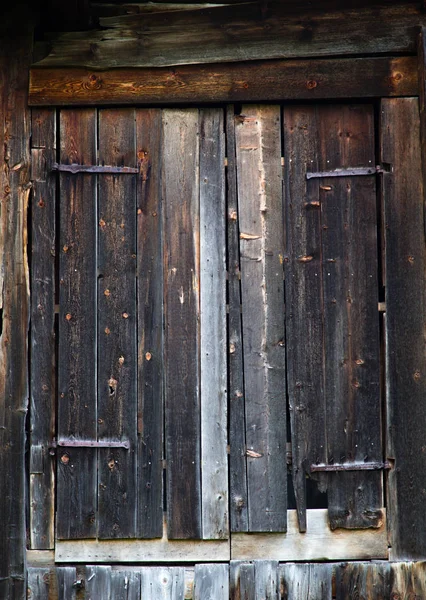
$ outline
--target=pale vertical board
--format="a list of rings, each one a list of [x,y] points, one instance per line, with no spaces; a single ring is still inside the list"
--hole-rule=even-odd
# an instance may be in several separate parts
[[[57,596],[58,600],[77,600],[76,595],[76,588],[74,585],[77,579],[76,568],[74,567],[56,567],[57,589]]]
[[[244,563],[240,565],[239,572],[239,597],[237,594],[236,599],[239,600],[256,600],[255,581],[255,568],[254,563]]]
[[[112,598],[111,591],[111,566],[87,566],[85,569],[85,594],[87,600],[104,600]]]
[[[53,457],[49,453],[49,446],[55,434],[56,390],[55,355],[55,281],[56,229],[56,176],[51,170],[53,164],[56,160],[56,111],[47,109],[32,110],[32,174],[33,188],[31,212],[32,222],[31,287],[31,395],[30,418],[31,422],[30,453],[30,541],[32,549],[51,549],[54,545],[55,478]],[[38,465],[34,461],[36,452],[40,453],[40,460]]]
[[[382,100],[381,111],[381,159],[392,167],[392,172],[383,174],[383,197],[385,217],[386,265],[386,378],[388,442],[387,455],[393,465],[388,478],[391,558],[396,559],[422,559],[426,551],[426,513],[424,509],[424,497],[426,493],[426,455],[424,451],[424,439],[426,407],[426,387],[424,323],[426,319],[425,274],[426,261],[424,227],[424,187],[422,177],[419,107],[417,98]]]
[[[164,407],[163,388],[164,379],[163,368],[163,260],[161,178],[161,150],[162,114],[160,109],[141,109],[136,111],[136,146],[141,175],[138,179],[137,202],[138,227],[137,232],[138,337],[138,432],[139,436],[138,469],[139,508],[138,513],[138,535],[143,538],[161,538],[163,531],[163,411]]]
[[[226,112],[227,182],[227,237],[228,299],[229,308],[228,321],[228,359],[229,389],[228,393],[229,403],[229,443],[230,447],[229,466],[230,501],[229,503],[231,531],[244,532],[248,531],[247,482],[246,438],[243,361],[241,306],[240,265],[238,207],[236,159],[235,134],[235,122],[234,105],[229,105]]]
[[[165,423],[167,474],[167,522],[169,539],[180,538],[199,538],[201,533],[200,438],[200,369],[199,346],[199,171],[198,109],[163,110],[163,181],[165,290],[164,295],[165,313]]]
[[[137,449],[136,330],[137,317],[136,296],[136,176],[124,174],[115,175],[103,174],[99,177],[98,220],[98,392],[98,420],[97,431],[98,439],[104,441],[129,441],[130,450],[118,448],[103,448],[98,450],[98,538],[123,538],[136,536],[136,453]],[[99,165],[136,167],[135,109],[111,109],[99,111]]]
[[[301,564],[287,563],[279,566],[279,582],[282,600],[332,600],[332,565],[323,564]]]
[[[287,499],[285,368],[283,264],[283,225],[280,110],[278,106],[244,106],[236,128],[236,145],[241,258],[242,312],[243,332],[247,457],[249,531],[286,531]]]
[[[229,564],[195,564],[194,581],[194,585],[193,600],[229,600]]]
[[[141,600],[183,600],[185,587],[185,571],[183,567],[146,567],[141,569]]]
[[[226,351],[226,275],[225,254],[226,250],[225,225],[224,119],[222,109],[201,109],[199,125],[200,135],[200,309],[200,376],[201,398],[201,453],[202,531],[203,539],[222,539],[228,537],[228,467],[227,444],[227,374]]]
[[[117,570],[113,569],[111,572],[111,598],[114,600],[141,600],[141,582],[140,573],[134,570],[127,570],[123,569]]]
[[[254,600],[278,600],[278,562],[271,560],[257,560],[254,562],[255,580],[255,591]]]
[[[321,214],[318,199],[319,185],[318,180],[306,180],[307,169],[317,172],[319,147],[318,128],[318,108],[314,106],[284,107],[283,129],[284,139],[285,171],[286,260],[285,266],[287,370],[292,446],[292,473],[300,531],[306,531],[306,475],[310,473],[310,464],[325,461],[325,415],[323,359],[323,315],[321,225]]]
[[[60,222],[59,289],[60,312],[59,317],[58,398],[58,437],[95,440],[97,432],[97,395],[96,374],[97,352],[97,308],[96,304],[97,288],[97,180],[96,175],[60,173]],[[91,448],[68,448],[58,451],[57,532],[59,538],[88,538],[96,536],[97,484],[96,450]],[[97,115],[94,109],[61,110],[60,119],[60,162],[67,164],[96,164],[96,147]]]
[[[49,581],[50,577],[48,568],[28,568],[27,573],[27,598],[30,600],[49,600]]]

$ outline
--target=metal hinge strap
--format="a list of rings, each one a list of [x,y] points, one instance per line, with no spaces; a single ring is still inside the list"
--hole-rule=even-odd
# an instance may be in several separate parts
[[[124,174],[140,174],[140,168],[126,167],[88,165],[70,164],[72,165],[54,163],[51,170],[56,170],[62,172],[66,172],[74,174],[79,173],[89,173]]]
[[[360,462],[344,463],[340,464],[336,463],[332,464],[311,464],[311,472],[327,472],[350,471],[378,470],[386,470],[391,468],[391,464],[387,461],[383,462]]]
[[[350,168],[342,169],[344,168],[320,172],[310,172],[306,173],[306,178],[309,179],[339,177],[364,176],[370,175],[374,175],[378,173],[385,173],[389,172],[384,168],[380,166],[376,166],[374,167],[358,167]]]
[[[58,440],[53,440],[50,446],[54,448],[59,447],[71,447],[104,448],[121,448],[130,449],[130,444],[128,440],[122,441],[105,441],[85,440],[63,439]]]

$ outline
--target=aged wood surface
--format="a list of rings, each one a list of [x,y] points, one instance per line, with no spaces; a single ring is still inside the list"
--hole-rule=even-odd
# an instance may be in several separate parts
[[[286,534],[256,534],[234,533],[231,540],[231,555],[233,559],[245,560],[264,559],[273,559],[283,561],[357,560],[371,558],[388,558],[387,535],[385,517],[381,529],[349,530],[341,529],[331,530],[328,521],[327,509],[307,509],[307,529],[305,534],[300,535],[296,510],[288,510],[288,528]]]
[[[35,568],[31,567],[27,569],[27,597],[33,600],[49,600],[49,568]]]
[[[379,563],[349,563],[336,566],[336,597],[343,600],[348,600],[353,598],[356,593],[360,597],[364,597],[370,600],[380,600],[384,598],[405,598],[410,596],[393,596],[390,592],[390,571],[394,569],[394,565],[383,562]]]
[[[194,581],[194,591],[193,596],[194,600],[229,600],[229,564],[195,564]]]
[[[22,599],[25,594],[25,556],[26,534],[25,503],[26,492],[25,469],[25,424],[28,405],[28,354],[29,282],[27,252],[27,213],[30,190],[30,114],[27,108],[28,65],[30,65],[33,34],[30,18],[22,19],[17,10],[7,6],[4,10],[0,26],[0,144],[1,152],[0,187],[1,191],[0,210],[0,425],[0,510],[2,517],[0,521],[0,597]]]
[[[201,533],[200,438],[199,296],[199,179],[198,110],[163,110],[163,180],[165,289],[164,293],[165,315],[165,431],[166,441],[168,538],[199,538]]]
[[[283,226],[280,110],[278,106],[243,106],[236,128],[236,151],[239,207],[243,338],[245,394],[249,531],[285,531],[287,512],[286,425],[283,267]]]
[[[56,575],[56,581],[52,581],[53,587],[55,590],[55,583],[57,587],[57,593],[58,599],[65,600],[66,598],[72,600],[77,600],[76,595],[77,589],[74,585],[77,579],[76,568],[72,566],[56,567],[53,577]]]
[[[97,244],[97,192],[95,175],[60,173],[60,203],[59,295],[60,309],[59,319],[58,398],[58,437],[95,440],[97,433],[96,371],[97,349],[97,271],[96,266]],[[97,489],[96,448],[63,448],[58,453],[57,537],[62,538],[96,537],[96,505]],[[96,113],[94,109],[62,110],[60,117],[60,159],[62,163],[96,164]]]
[[[134,570],[116,569],[111,569],[111,597],[115,600],[141,600],[141,577],[140,572]]]
[[[197,102],[278,101],[330,98],[402,96],[417,94],[417,62],[414,56],[390,57],[342,58],[334,59],[269,60],[212,65],[183,65],[176,68],[119,68],[101,71],[82,68],[32,68],[30,74],[29,101],[31,105],[134,104],[141,101],[161,104]]]
[[[229,442],[230,446],[229,463],[229,477],[230,493],[229,506],[231,531],[248,531],[248,525],[246,455],[244,383],[241,311],[240,264],[236,158],[235,135],[235,122],[234,105],[228,105],[226,113],[227,173],[227,256],[228,278],[228,302],[229,306],[228,323],[228,366],[229,388],[228,394],[229,416]]]
[[[302,564],[288,563],[278,566],[278,576],[281,592],[281,596],[282,600],[332,600],[332,566],[328,564]]]
[[[51,40],[50,54],[37,64],[45,66],[83,66],[91,68],[111,68],[123,66],[167,66],[193,63],[228,62],[274,58],[310,57],[395,53],[414,53],[416,49],[415,28],[425,22],[425,15],[419,2],[360,2],[337,7],[318,3],[313,4],[306,0],[297,4],[276,0],[263,7],[257,3],[160,14],[127,15],[100,19],[100,29],[83,32],[60,33]]]
[[[426,315],[424,280],[426,263],[424,225],[424,185],[422,178],[419,106],[417,98],[391,101],[383,100],[381,108],[381,159],[392,166],[392,173],[383,174],[383,197],[385,217],[386,263],[386,306],[387,426],[389,431],[387,457],[395,466],[389,473],[390,544],[392,548],[391,555],[393,559],[420,559],[425,555],[426,539],[426,515],[424,509],[426,458],[423,448],[426,391],[424,322]]]
[[[103,600],[107,598],[111,598],[111,566],[95,566],[86,566],[84,575],[85,583],[84,585],[86,597],[92,600]]]
[[[31,286],[31,372],[30,417],[31,421],[30,480],[30,525],[31,549],[48,549],[54,547],[55,471],[55,461],[48,451],[55,434],[56,393],[55,350],[55,291],[56,223],[56,177],[51,171],[51,167],[56,158],[56,111],[47,109],[33,109],[32,114],[32,141],[31,146],[33,191],[31,206],[32,229]],[[39,465],[35,459],[37,451],[40,456]]]
[[[224,159],[225,155],[224,122],[223,109],[206,109],[200,109],[199,124],[200,138],[199,149],[200,215],[199,219],[200,237],[200,378],[201,400],[201,442],[202,538],[207,539],[219,539],[228,537],[229,529],[228,463],[227,446],[228,439],[227,424],[226,300],[225,177]]]
[[[99,177],[98,200],[98,367],[97,379],[98,399],[98,439],[108,441],[129,441],[130,449],[98,449],[98,538],[123,538],[136,536],[136,501],[137,493],[136,470],[137,403],[136,388],[136,330],[137,316],[136,293],[136,176],[103,174]],[[136,167],[136,147],[135,110],[121,109],[103,110],[99,112],[99,144],[98,159],[100,164]]]
[[[326,463],[382,461],[381,420],[378,291],[376,200],[375,176],[326,179],[320,181],[319,192],[322,219],[321,224],[324,313],[324,336],[326,435]],[[321,108],[319,130],[321,145],[319,160],[320,170],[374,165],[374,118],[372,106],[365,104]],[[382,473],[378,471],[364,472],[333,472],[327,476],[328,508],[331,528],[342,527],[351,528],[380,527],[383,502]]]
[[[278,579],[277,574],[278,562],[273,560],[256,560],[254,564],[255,568],[255,599],[267,598],[269,600],[278,600]]]
[[[141,571],[141,598],[148,600],[177,600],[184,597],[184,583],[185,573],[183,567],[165,567],[161,568],[155,567],[150,568],[146,568]]]
[[[138,536],[145,538],[161,537],[163,525],[163,381],[163,266],[161,176],[161,150],[162,118],[160,109],[142,109],[136,111],[136,142],[137,156],[142,175],[138,178],[137,203],[137,266],[138,320],[138,455],[138,486],[139,490],[138,509]]]

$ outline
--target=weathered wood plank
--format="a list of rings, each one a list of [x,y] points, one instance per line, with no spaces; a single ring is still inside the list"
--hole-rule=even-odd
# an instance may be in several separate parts
[[[286,425],[283,270],[283,226],[280,111],[278,106],[254,106],[243,106],[236,133],[241,259],[242,313],[245,393],[249,531],[285,531],[287,512]]]
[[[53,572],[51,569],[51,579],[56,574],[57,584],[57,594],[58,600],[76,600],[76,594],[77,590],[74,584],[77,579],[76,567],[66,566],[68,567],[56,567]]]
[[[141,175],[138,179],[137,201],[138,226],[137,237],[138,349],[138,432],[139,436],[138,463],[138,479],[139,493],[138,526],[139,536],[145,538],[161,538],[163,526],[163,407],[163,263],[162,224],[163,207],[161,201],[161,148],[162,122],[161,109],[142,109],[136,111],[136,144],[138,160],[141,170]]]
[[[49,568],[28,568],[27,573],[27,597],[31,600],[49,600]]]
[[[297,4],[277,1],[268,3],[268,11],[262,11],[257,3],[162,14],[121,16],[101,19],[99,30],[79,33],[65,33],[53,39],[50,54],[38,64],[45,66],[84,66],[92,68],[107,68],[123,66],[163,66],[192,63],[227,62],[273,58],[312,57],[416,52],[415,28],[426,21],[419,2],[364,2],[342,6],[319,3],[311,4],[306,0]]]
[[[421,598],[426,596],[426,565],[424,561],[417,561],[419,562],[405,563],[403,562],[390,564],[390,588],[388,597],[393,598]]]
[[[200,209],[200,375],[201,401],[201,445],[202,535],[204,539],[219,539],[228,537],[229,529],[228,516],[229,512],[228,505],[227,405],[226,314],[226,272],[225,255],[226,251],[225,172],[224,164],[225,147],[223,109],[201,109],[199,121],[200,141],[199,151]]]
[[[342,600],[351,600],[355,595],[373,600],[380,600],[384,598],[407,598],[404,594],[400,596],[393,596],[390,592],[390,574],[394,569],[396,565],[382,563],[349,563],[336,566],[336,597]]]
[[[379,314],[377,309],[378,295],[377,220],[375,176],[327,179],[320,180],[319,199],[321,206],[321,226],[324,314],[324,341],[326,428],[326,463],[382,461],[380,370]],[[373,107],[367,104],[357,105],[332,105],[320,108],[319,131],[321,149],[318,160],[320,171],[347,167],[374,166],[375,157]],[[328,507],[331,528],[342,527],[355,529],[381,526],[383,499],[381,471],[361,472],[331,472],[327,477]]]
[[[200,445],[199,303],[199,158],[198,135],[198,109],[182,110],[164,110],[163,115],[163,177],[165,289],[164,293],[165,313],[165,425],[167,472],[167,494],[168,538],[199,538],[201,534]]]
[[[282,590],[282,600],[332,600],[332,566],[326,564],[322,565],[318,564],[301,564],[287,563],[278,567],[280,589]],[[338,595],[339,600],[343,597]]]
[[[274,560],[257,560],[254,562],[255,580],[255,600],[261,600],[265,599],[270,600],[278,600],[278,578],[277,576],[278,562]]]
[[[286,254],[285,267],[287,374],[292,446],[292,474],[300,531],[306,531],[306,475],[321,483],[322,478],[310,474],[310,464],[325,461],[325,416],[323,358],[323,322],[321,228],[321,216],[318,204],[319,183],[317,179],[306,181],[307,168],[318,171],[319,138],[318,133],[318,109],[314,106],[284,107],[283,116],[284,153],[286,162],[285,173]]]
[[[113,569],[111,572],[111,598],[115,600],[141,600],[141,580],[140,573],[135,570],[126,570],[122,569],[118,570]]]
[[[56,111],[47,109],[33,109],[32,114],[32,174],[33,188],[31,214],[32,222],[31,289],[32,293],[31,310],[31,394],[30,417],[31,421],[30,476],[30,541],[32,549],[48,549],[54,547],[54,538],[55,482],[53,457],[49,453],[49,446],[55,435],[56,389],[55,355],[55,282],[56,230],[56,177],[50,170],[56,159]],[[34,454],[38,448],[41,454],[41,464],[39,470],[34,463]]]
[[[185,573],[183,567],[147,567],[141,569],[141,597],[145,600],[178,600],[184,598],[184,579]]]
[[[182,65],[178,70],[166,68],[121,68],[99,71],[82,68],[32,68],[30,74],[29,105],[128,104],[136,104],[142,96],[145,102],[163,103],[275,101],[332,98],[406,96],[416,95],[418,91],[416,57],[379,57],[299,60],[270,60],[212,65]],[[349,71],[352,77],[347,77]]]
[[[227,254],[228,276],[228,302],[229,306],[228,323],[228,359],[229,389],[228,393],[229,403],[229,442],[230,446],[229,463],[229,474],[230,496],[229,506],[231,531],[248,531],[246,449],[245,430],[246,432],[245,414],[241,309],[240,263],[238,209],[234,105],[229,105],[226,114],[227,174]]]
[[[386,362],[387,426],[389,433],[387,451],[387,457],[395,467],[389,472],[390,545],[392,559],[419,559],[424,556],[426,545],[426,517],[422,500],[426,487],[424,475],[426,471],[426,456],[422,449],[425,420],[426,379],[424,371],[425,355],[424,323],[426,316],[426,304],[424,283],[426,262],[424,228],[424,185],[422,178],[419,107],[417,98],[399,100],[383,100],[381,108],[381,160],[392,165],[392,173],[383,174],[383,196],[385,216],[386,258]]]
[[[241,600],[257,600],[255,596],[255,568],[254,563],[244,563],[240,565],[239,572],[239,590],[240,596],[236,595],[236,599]]]
[[[388,558],[388,545],[385,519],[380,529],[351,530],[339,529],[333,531],[329,528],[327,509],[307,509],[307,529],[305,535],[300,535],[296,510],[288,510],[288,529],[286,534],[256,534],[234,533],[231,540],[231,554],[233,559],[240,560],[266,559],[270,560],[289,561],[358,560],[375,558],[384,559]]]
[[[97,292],[97,196],[96,175],[60,173],[60,200],[59,313],[58,402],[58,437],[96,440],[97,429],[96,372],[97,349],[96,344],[97,322],[96,298]],[[97,483],[96,450],[88,448],[64,449],[58,452],[57,537],[62,538],[94,537],[96,533],[96,513]],[[96,164],[96,112],[92,109],[62,110],[60,117],[60,158],[62,163]]]
[[[87,566],[85,569],[85,596],[91,600],[104,600],[107,598],[112,598],[111,593],[111,566]]]
[[[229,600],[229,564],[195,564],[194,581],[194,592],[193,596],[194,600]]]
[[[136,376],[136,327],[137,319],[136,296],[136,176],[124,176],[103,174],[99,179],[98,213],[99,217],[98,240],[98,367],[97,376],[98,398],[98,439],[106,441],[130,441],[130,449],[98,449],[98,538],[117,538],[134,537],[136,533],[136,501],[137,495],[136,472],[137,413]],[[113,109],[99,111],[99,164],[136,167],[135,109]]]

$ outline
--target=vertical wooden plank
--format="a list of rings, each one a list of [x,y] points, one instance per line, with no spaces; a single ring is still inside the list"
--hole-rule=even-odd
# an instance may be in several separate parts
[[[320,478],[310,474],[310,464],[325,461],[325,420],[323,354],[323,305],[322,282],[321,215],[318,199],[319,180],[306,180],[307,169],[317,171],[319,149],[318,126],[318,108],[314,106],[285,107],[283,120],[285,171],[286,260],[285,265],[287,369],[292,448],[292,476],[300,531],[306,531],[306,476],[319,482]]]
[[[138,488],[139,492],[138,525],[138,535],[143,538],[161,537],[163,530],[163,411],[164,407],[163,388],[163,253],[162,230],[161,173],[161,150],[162,116],[160,109],[142,109],[136,111],[136,143],[138,162],[141,169],[141,175],[138,179],[137,201],[138,224],[137,243],[138,343],[138,432],[139,436],[138,453]]]
[[[278,561],[258,560],[254,562],[255,578],[255,592],[254,596],[255,600],[278,600]]]
[[[424,284],[426,263],[424,227],[424,209],[420,138],[419,106],[416,98],[382,100],[381,113],[381,159],[391,166],[392,172],[383,174],[383,185],[386,243],[386,381],[388,438],[387,443],[387,455],[393,466],[388,477],[389,501],[389,528],[392,559],[421,559],[426,553],[426,517],[423,498],[426,491],[426,455],[423,450],[426,403],[425,347],[424,326],[426,315],[425,288]]]
[[[27,575],[27,598],[30,600],[49,600],[49,568],[28,568]]]
[[[96,374],[97,353],[96,349],[97,319],[96,295],[97,291],[97,200],[96,175],[60,173],[60,229],[59,288],[60,297],[58,379],[59,394],[58,405],[58,436],[63,439],[72,437],[83,440],[95,440],[97,432]],[[58,453],[57,530],[58,538],[90,538],[96,536],[96,509],[97,487],[96,450],[89,448],[62,448]],[[60,160],[66,164],[96,164],[96,111],[92,109],[61,110],[60,119]]]
[[[308,564],[285,563],[279,566],[279,585],[282,595],[279,597],[285,600],[332,600],[332,565]]]
[[[98,450],[98,512],[98,538],[123,538],[136,536],[136,454],[137,432],[136,359],[136,326],[137,320],[136,297],[136,176],[103,174],[99,179],[98,307],[98,439],[104,441],[129,441],[130,450],[118,448],[103,448]],[[135,109],[113,109],[99,111],[99,163],[112,166],[136,166]]]
[[[409,563],[405,562],[395,563],[390,563],[390,588],[388,597],[393,598],[401,598],[409,600],[412,598],[416,599],[425,597],[426,593],[426,565],[424,561],[418,561]]]
[[[58,600],[76,600],[76,593],[77,589],[74,585],[77,579],[76,568],[69,566],[67,567],[57,567],[56,570],[57,586],[58,596]]]
[[[228,105],[226,113],[227,179],[227,235],[228,297],[229,310],[228,319],[228,363],[229,385],[229,442],[230,446],[229,467],[230,500],[229,504],[231,532],[248,532],[247,486],[246,458],[244,382],[243,371],[243,354],[241,308],[240,263],[238,209],[234,105]]]
[[[31,315],[31,394],[30,417],[31,421],[30,456],[30,541],[32,549],[51,549],[54,545],[54,527],[55,493],[54,460],[48,451],[55,434],[56,392],[55,354],[55,267],[56,245],[56,177],[51,170],[56,158],[56,111],[49,109],[32,110],[32,174],[33,188],[31,214],[32,220],[31,289],[32,296],[30,317]],[[40,451],[40,464],[36,465],[35,454]]]
[[[141,598],[144,600],[179,600],[184,598],[184,589],[185,591],[184,579],[185,571],[183,567],[146,567],[141,569]]]
[[[249,531],[285,531],[287,500],[285,370],[283,263],[283,226],[280,109],[276,106],[245,106],[236,129],[236,141],[241,255],[242,311],[245,391]]]
[[[406,596],[392,596],[390,589],[390,573],[394,566],[383,562],[377,563],[348,563],[336,566],[336,598],[340,600],[351,600],[354,596],[374,600],[381,600],[384,598],[401,598]]]
[[[113,569],[111,572],[111,597],[115,600],[141,600],[141,580],[140,575],[137,571],[121,569],[117,570]]]
[[[194,592],[193,596],[194,600],[229,600],[229,564],[195,564],[194,583]]]
[[[202,508],[202,539],[218,539],[227,538],[229,529],[228,520],[227,388],[226,333],[226,272],[225,255],[226,251],[225,222],[224,122],[222,109],[201,109],[199,122],[200,138],[200,320],[200,377],[201,399],[201,472]]]
[[[378,462],[382,461],[379,321],[378,304],[378,260],[376,191],[375,176],[326,178],[320,181],[319,198],[321,206],[322,224],[321,228],[323,264],[325,391],[327,434],[327,463],[340,462]],[[374,115],[372,105],[322,106],[319,127],[320,146],[319,167],[321,171],[349,167],[374,166]],[[381,527],[383,521],[381,508],[383,504],[382,475],[380,471],[330,473],[328,477],[328,512],[331,530],[338,527],[353,528]]]
[[[255,567],[254,563],[244,563],[240,565],[239,572],[239,588],[240,596],[235,596],[240,600],[257,600],[255,594]]]
[[[111,593],[111,566],[87,566],[85,570],[85,592],[87,600],[104,600],[108,598],[112,598]]]
[[[163,110],[163,176],[165,289],[164,293],[165,311],[165,430],[166,440],[168,538],[199,538],[201,534],[200,445],[200,405],[199,312],[199,168],[198,109]]]

